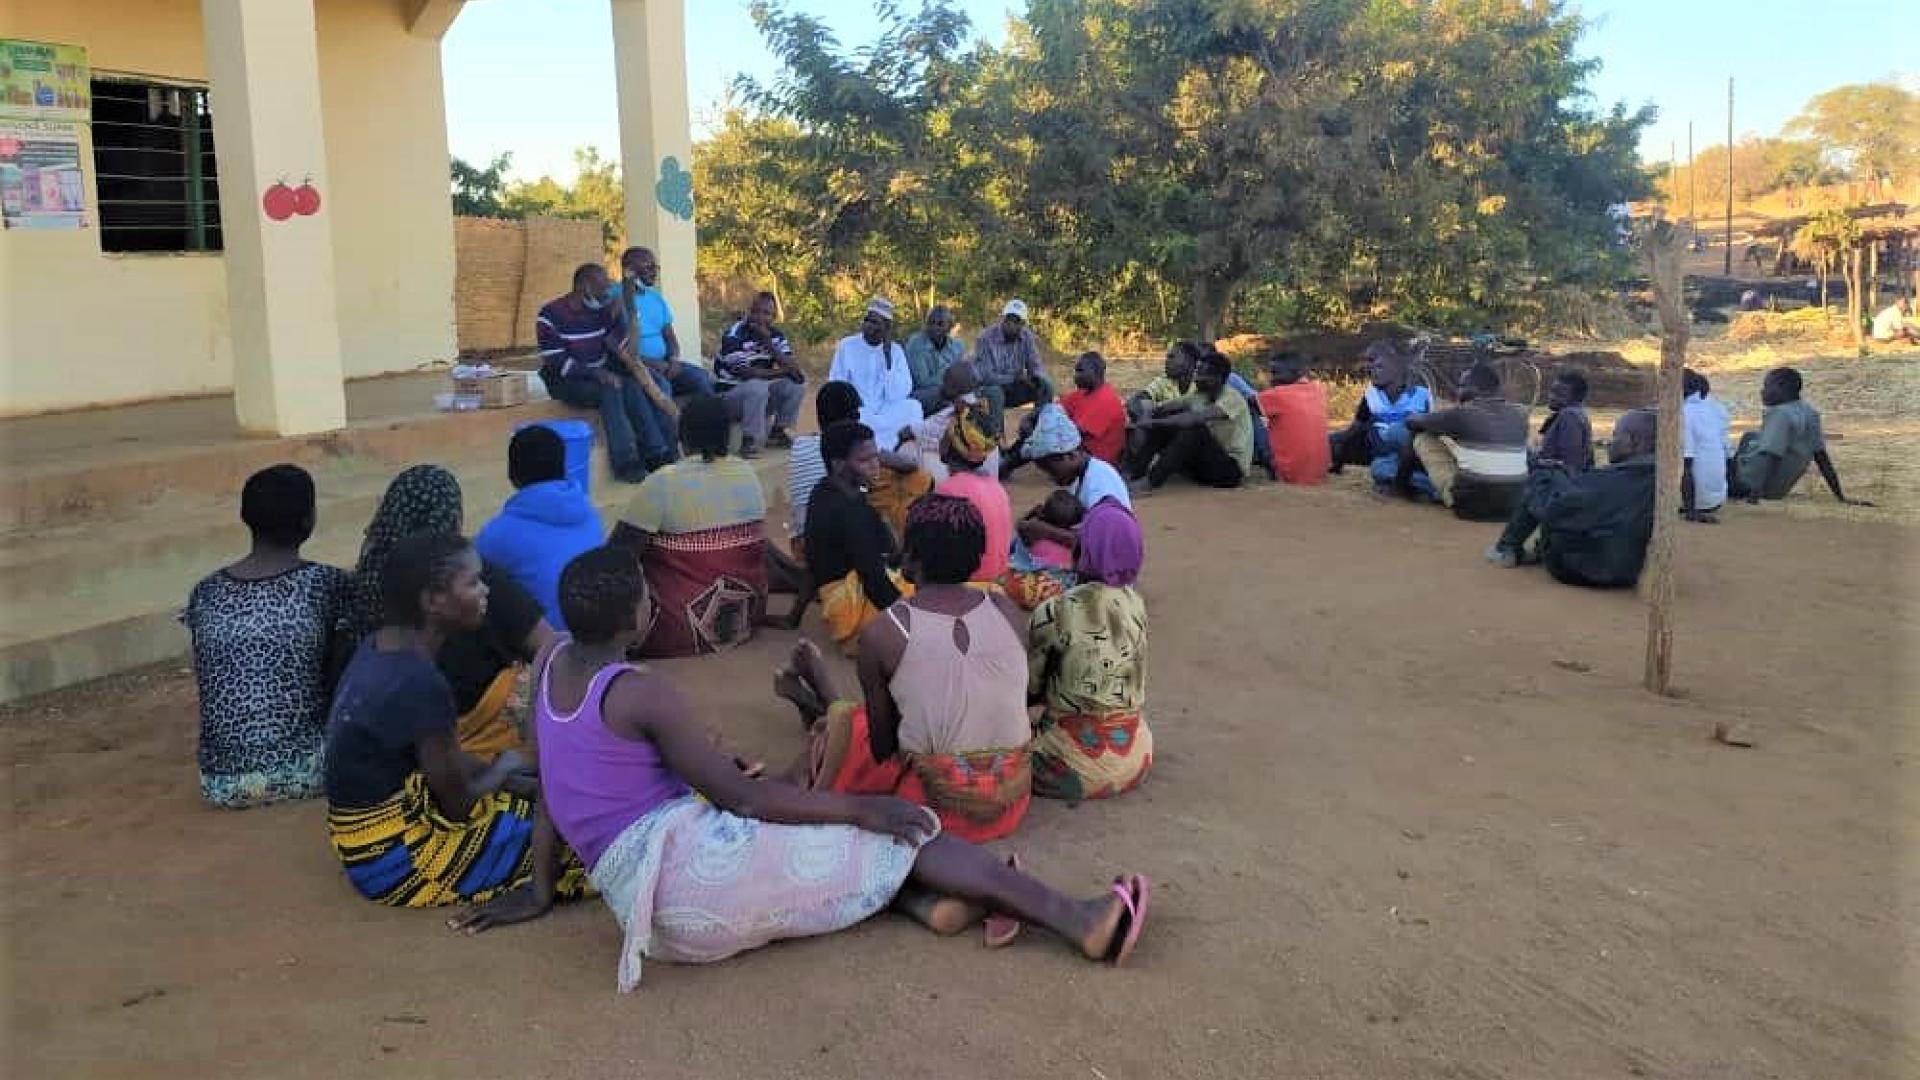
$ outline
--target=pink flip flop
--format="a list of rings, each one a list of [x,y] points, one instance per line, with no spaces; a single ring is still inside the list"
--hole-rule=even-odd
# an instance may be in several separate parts
[[[1146,876],[1134,874],[1114,881],[1112,891],[1121,898],[1126,910],[1126,919],[1116,945],[1107,959],[1116,967],[1125,966],[1139,939],[1149,907],[1151,894],[1151,882]]]
[[[984,945],[990,949],[998,949],[1011,944],[1021,933],[1024,923],[1012,916],[992,912],[987,917],[984,924]],[[1014,854],[1009,856],[1007,863],[1010,868],[1018,872],[1024,872],[1024,867],[1018,855]]]

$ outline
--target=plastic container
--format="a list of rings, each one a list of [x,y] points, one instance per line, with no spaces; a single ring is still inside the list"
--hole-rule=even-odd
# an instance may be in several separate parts
[[[566,475],[585,493],[590,493],[591,469],[594,428],[590,422],[576,419],[551,419],[517,426],[516,431],[531,426],[545,427],[559,435],[565,447],[565,461]]]
[[[477,410],[482,407],[482,399],[476,395],[457,393],[437,393],[434,397],[434,407],[439,411],[465,412]]]

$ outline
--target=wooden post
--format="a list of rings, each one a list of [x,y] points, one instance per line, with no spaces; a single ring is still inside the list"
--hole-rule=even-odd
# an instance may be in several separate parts
[[[1660,323],[1661,358],[1657,376],[1656,492],[1654,528],[1641,581],[1642,594],[1649,608],[1644,684],[1649,691],[1665,696],[1670,690],[1673,625],[1673,558],[1681,504],[1681,410],[1683,375],[1691,324],[1683,293],[1682,258],[1677,234],[1669,223],[1660,220],[1649,231],[1645,245]]]
[[[1864,253],[1857,245],[1848,255],[1850,280],[1849,285],[1848,310],[1851,335],[1856,348],[1864,348],[1864,327],[1865,298],[1862,280]]]
[[[1730,75],[1728,84],[1726,196],[1725,207],[1725,249],[1723,274],[1727,277],[1732,277],[1732,260],[1733,171],[1734,135],[1733,113],[1734,97],[1734,80]]]

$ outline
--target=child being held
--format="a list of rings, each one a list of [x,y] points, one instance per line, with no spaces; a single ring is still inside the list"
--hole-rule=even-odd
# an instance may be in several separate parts
[[[1083,516],[1083,509],[1077,497],[1066,489],[1055,489],[1035,513],[1039,520],[1056,527],[1072,530],[1079,525]],[[1050,569],[1071,570],[1075,562],[1074,553],[1070,547],[1053,540],[1042,540],[1030,545],[1030,552],[1035,563]]]

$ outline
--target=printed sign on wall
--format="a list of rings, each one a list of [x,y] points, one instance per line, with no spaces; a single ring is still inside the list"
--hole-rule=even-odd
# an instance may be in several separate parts
[[[0,120],[0,218],[7,229],[77,229],[87,227],[85,180],[81,169],[78,130],[75,124],[40,121]]]
[[[0,38],[0,117],[36,120],[60,120],[85,122],[91,119],[90,72],[85,47]]]

